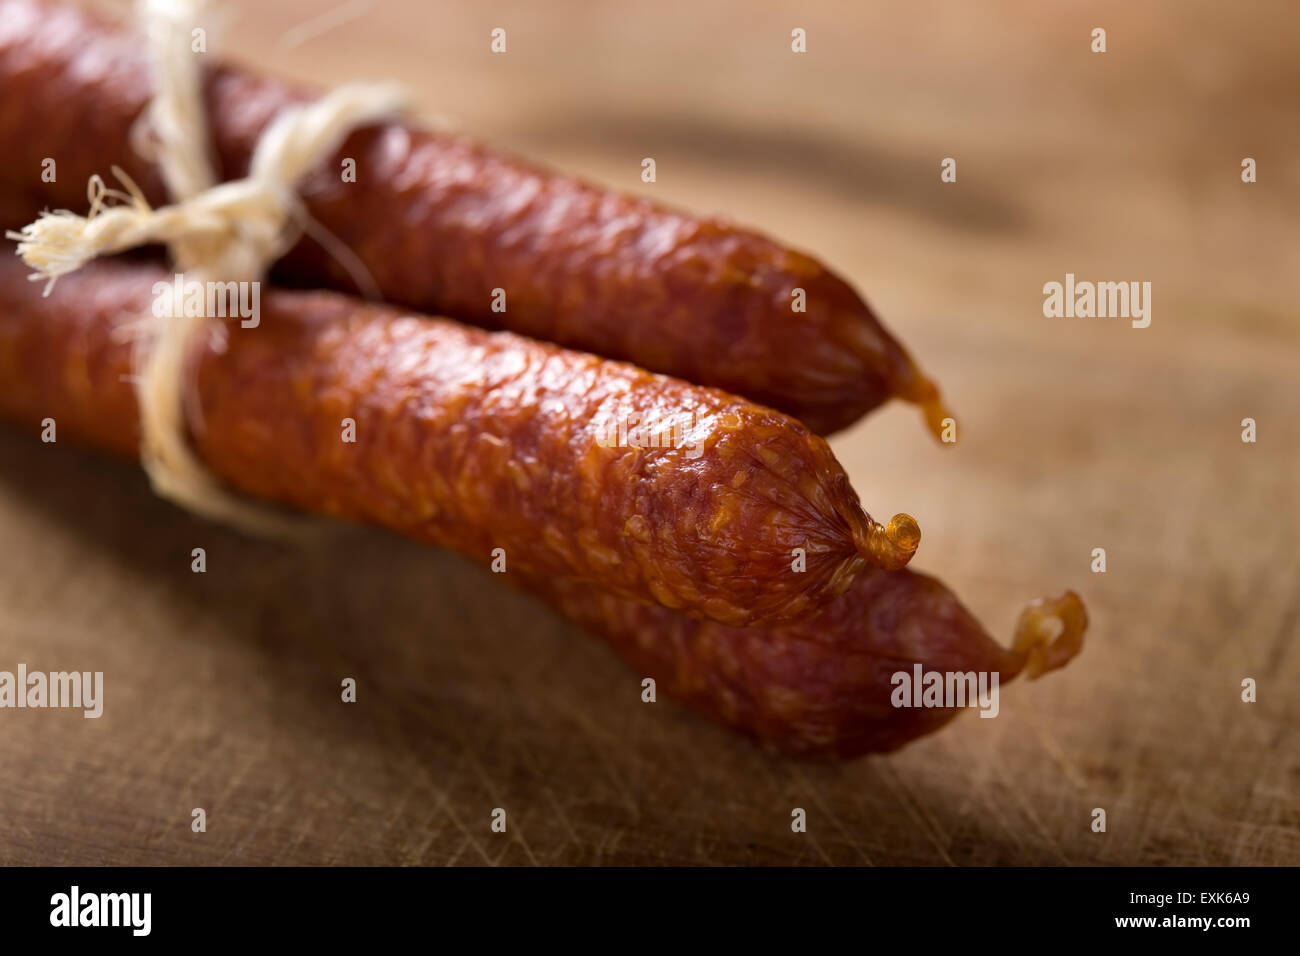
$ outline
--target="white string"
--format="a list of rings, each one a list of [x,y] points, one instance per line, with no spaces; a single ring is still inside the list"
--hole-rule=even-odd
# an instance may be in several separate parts
[[[109,189],[97,175],[88,184],[89,211],[84,218],[65,210],[48,212],[8,238],[18,239],[18,253],[34,271],[33,280],[45,279],[47,296],[55,281],[97,257],[152,243],[167,243],[175,267],[188,281],[260,281],[271,264],[295,242],[306,217],[293,187],[320,159],[332,155],[354,129],[404,112],[408,94],[394,84],[355,84],[338,88],[312,104],[284,109],[268,126],[257,143],[246,179],[217,184],[211,164],[199,56],[191,50],[192,35],[206,8],[205,0],[139,0],[137,11],[143,21],[153,70],[155,93],[147,109],[153,153],[174,203],[152,209],[137,186],[118,168],[113,170],[125,191]],[[283,515],[229,492],[190,449],[187,436],[186,395],[188,358],[199,336],[210,330],[211,318],[179,315],[154,316],[151,311],[134,352],[134,381],[141,422],[141,460],[157,493],[201,515],[261,534],[281,533],[290,524]]]

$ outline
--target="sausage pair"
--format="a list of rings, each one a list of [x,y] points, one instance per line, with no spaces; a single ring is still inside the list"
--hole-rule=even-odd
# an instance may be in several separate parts
[[[812,611],[812,590],[795,596],[793,582],[815,582],[822,591],[838,587],[833,552],[811,548],[808,572],[792,575],[781,551],[798,540],[833,549],[864,520],[823,442],[790,420],[732,397],[538,343],[363,304],[335,294],[275,292],[262,296],[264,319],[254,331],[235,328],[194,355],[194,443],[210,468],[239,490],[307,510],[362,519],[487,560],[494,547],[506,547],[507,579],[520,580],[584,629],[602,638],[666,693],[772,748],[799,756],[844,757],[893,749],[942,725],[958,711],[952,706],[915,709],[892,706],[893,676],[920,664],[930,671],[998,673],[1002,681],[1059,667],[1077,652],[1086,620],[1078,598],[1068,593],[1027,613],[1012,651],[999,647],[941,583],[910,571],[860,570],[841,596]],[[132,458],[138,453],[138,424],[127,327],[171,277],[157,266],[119,259],[99,262],[61,280],[47,298],[16,259],[0,257],[0,415],[34,427],[53,417],[59,436]],[[693,406],[712,421],[733,414],[738,424],[692,460],[673,449],[602,448],[587,425],[602,402],[614,400]],[[749,628],[708,620],[627,596],[675,602],[737,621],[794,601],[806,609],[791,623]],[[642,535],[620,527],[619,515],[662,510],[664,523]],[[1060,617],[1065,630],[1050,646],[1040,625],[1045,617]],[[355,427],[356,443],[342,440],[346,419]],[[727,531],[749,521],[750,537]]]

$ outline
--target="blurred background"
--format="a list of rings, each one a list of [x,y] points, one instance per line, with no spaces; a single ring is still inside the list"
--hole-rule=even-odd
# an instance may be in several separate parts
[[[105,717],[8,710],[0,743],[0,863],[803,864],[1300,863],[1300,668],[1294,644],[1300,624],[1300,323],[1300,11],[1291,3],[808,3],[623,0],[619,2],[237,2],[213,52],[316,84],[395,77],[416,91],[422,109],[502,147],[616,188],[756,227],[821,259],[856,286],[943,387],[960,423],[956,447],[937,447],[912,409],[890,406],[832,442],[861,496],[878,513],[913,512],[927,535],[914,566],[943,578],[1002,641],[1027,600],[1073,587],[1093,616],[1086,652],[1060,674],[1006,688],[999,720],[963,718],[894,756],[837,765],[795,763],[766,753],[668,702],[641,704],[639,678],[603,647],[461,560],[375,532],[347,530],[318,552],[249,541],[158,502],[136,470],[0,429],[0,666],[105,671]],[[1151,327],[1134,330],[1125,319],[1044,319],[1042,285],[1077,278],[1152,283]],[[358,678],[358,705],[339,703],[340,677]],[[207,548],[208,574],[189,572],[192,547]],[[808,833],[790,832],[791,808],[808,810]],[[208,832],[190,833],[191,808],[207,809]],[[509,811],[507,834],[489,832],[494,807]],[[957,183],[939,181],[944,157],[957,159]],[[1257,160],[1258,183],[1241,182],[1242,158]],[[1240,441],[1244,417],[1257,419],[1258,443]],[[1240,701],[1244,677],[1258,681],[1258,703]],[[1107,549],[1107,573],[1090,572],[1093,548]],[[1090,52],[1095,27],[1107,30],[1107,53]],[[657,182],[639,180],[645,156],[656,158]],[[791,53],[792,29],[806,30],[807,53]],[[506,29],[507,53],[490,52],[495,27]],[[1107,833],[1090,830],[1096,807],[1107,810]]]

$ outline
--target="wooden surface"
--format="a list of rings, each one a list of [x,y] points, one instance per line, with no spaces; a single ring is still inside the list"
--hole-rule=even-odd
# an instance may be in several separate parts
[[[334,4],[237,2],[221,50],[319,82],[393,76],[416,88],[422,105],[493,141],[612,185],[753,224],[821,257],[855,282],[943,384],[961,420],[957,447],[936,448],[909,409],[889,407],[833,443],[871,509],[916,513],[927,535],[915,565],[943,577],[1003,640],[1026,599],[1076,587],[1094,619],[1086,652],[1061,674],[1007,688],[998,720],[963,719],[895,756],[840,765],[798,764],[769,755],[668,703],[641,704],[639,678],[603,647],[461,560],[376,532],[340,528],[338,539],[310,552],[246,540],[155,500],[138,471],[0,427],[0,668],[103,670],[106,702],[99,721],[65,711],[0,711],[0,863],[485,864],[907,863],[960,864],[1300,863],[1298,467],[1300,142],[1296,11],[1290,3],[888,4],[702,3],[378,3],[345,26],[293,45],[285,33]],[[1044,319],[1041,287],[1069,271],[1084,279],[1152,281],[1153,324],[1139,331],[1120,319]],[[508,29],[508,54],[488,52],[493,26]],[[639,182],[641,157],[657,158],[658,183]],[[958,183],[939,183],[939,161],[958,159]],[[1094,26],[1107,28],[1109,53],[1088,52]],[[357,678],[359,702],[340,703],[339,681]],[[1242,157],[1259,161],[1259,183],[1240,182]],[[208,573],[190,573],[190,550],[207,548]],[[794,26],[808,30],[808,54],[788,50]],[[791,833],[793,807],[808,810],[808,833]],[[1240,701],[1242,678],[1258,680],[1258,703]],[[508,810],[508,833],[489,830],[494,807]],[[1239,440],[1245,416],[1258,420],[1258,443]],[[206,808],[207,833],[190,832],[192,808]],[[1108,573],[1088,570],[1096,547],[1107,549]],[[1094,807],[1108,811],[1108,832],[1091,832]]]

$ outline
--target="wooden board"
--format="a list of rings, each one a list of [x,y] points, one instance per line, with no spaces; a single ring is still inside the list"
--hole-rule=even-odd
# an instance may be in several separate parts
[[[1300,391],[1300,138],[1294,5],[1200,3],[808,4],[684,2],[312,4],[239,2],[216,49],[316,82],[394,76],[477,135],[617,187],[754,224],[820,256],[854,281],[943,383],[961,420],[957,446],[936,448],[909,409],[891,407],[833,442],[872,510],[914,512],[927,533],[916,566],[940,576],[1004,639],[1025,600],[1070,586],[1084,594],[1094,619],[1085,654],[1059,675],[1006,689],[998,720],[963,719],[896,755],[839,765],[797,763],[769,755],[669,703],[641,704],[639,678],[603,647],[460,559],[355,528],[310,551],[248,540],[160,503],[137,471],[0,427],[0,668],[103,670],[106,708],[98,721],[65,711],[0,711],[0,863],[803,864],[1294,864],[1300,861],[1298,460]],[[1152,282],[1152,322],[1044,318],[1042,285],[1065,276]],[[331,9],[351,22],[327,33],[294,28]],[[360,686],[356,705],[340,702],[339,682],[350,675]],[[507,54],[489,52],[489,30],[507,28]],[[1108,53],[1088,51],[1094,26],[1108,30]],[[940,183],[942,158],[958,159],[958,182]],[[658,182],[640,183],[642,157],[656,158]],[[792,28],[807,30],[808,53],[790,53]],[[191,573],[191,548],[206,548],[208,572]],[[793,807],[807,809],[808,833],[791,833]],[[1258,160],[1258,183],[1240,182],[1245,156]],[[207,810],[207,833],[191,833],[192,808]],[[1242,418],[1258,421],[1258,442],[1241,442]],[[1106,548],[1108,572],[1090,572],[1093,548]],[[488,827],[495,807],[509,812],[505,835]],[[1258,702],[1241,702],[1244,677],[1258,681]],[[1108,811],[1107,833],[1090,829],[1096,807]]]

